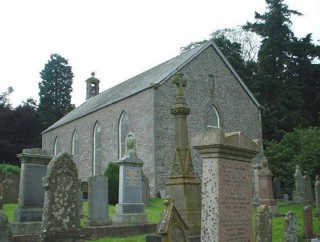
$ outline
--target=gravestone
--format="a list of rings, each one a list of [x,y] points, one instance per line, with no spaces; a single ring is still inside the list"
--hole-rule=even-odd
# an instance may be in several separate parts
[[[305,206],[311,206],[312,208],[313,204],[313,197],[311,184],[311,180],[308,174],[309,173],[305,171],[304,174],[303,178],[304,180],[304,185],[305,197],[304,195],[305,199]]]
[[[7,217],[0,209],[0,242],[9,242],[13,241],[13,235],[9,225],[9,222]]]
[[[284,194],[283,199],[285,203],[288,203],[289,199],[289,195],[288,194]]]
[[[78,171],[76,165],[73,160],[71,155],[64,153],[60,153],[59,155],[54,157],[49,163],[46,176],[42,179],[45,190],[45,196],[43,212],[43,221],[41,237],[41,241],[47,242],[58,241],[76,241],[80,236],[80,220],[78,200],[80,188],[80,182],[78,178]]]
[[[293,198],[292,199],[294,203],[304,203],[304,182],[303,177],[300,168],[299,164],[298,166],[297,164],[294,176],[295,180],[295,189],[292,194]]]
[[[269,209],[272,214],[278,214],[278,206],[276,205],[276,201],[273,196],[273,191],[272,174],[268,167],[268,162],[266,157],[263,157],[261,164],[261,168],[258,175],[259,179],[259,187],[260,191],[259,193],[260,197],[259,204],[261,205],[265,205],[269,206]]]
[[[18,207],[15,212],[15,222],[23,222],[42,221],[42,216],[44,196],[44,190],[42,186],[42,179],[45,175],[47,170],[47,166],[50,161],[52,157],[47,151],[37,148],[33,148],[31,149],[23,149],[22,153],[17,155],[21,162],[21,170],[20,181],[19,194]]]
[[[255,235],[256,237],[256,242],[271,242],[272,240],[272,215],[270,211],[269,210],[268,206],[264,205],[260,205],[257,209],[256,218],[256,231]]]
[[[16,203],[18,202],[19,190],[19,185],[20,175],[18,174],[6,173],[5,175],[5,179],[2,183],[2,195],[4,200],[3,203],[5,204],[12,203]]]
[[[184,87],[187,87],[187,82],[182,73],[178,73],[172,77],[172,83],[176,85],[177,89],[173,105],[171,108],[171,113],[175,118],[173,161],[172,160],[171,172],[165,184],[165,194],[171,197],[175,202],[175,206],[186,223],[189,230],[189,236],[198,236],[200,239],[201,227],[201,186],[200,181],[196,175],[193,166],[188,137],[188,132],[187,117],[190,113],[190,109],[187,104],[183,93]]]
[[[142,200],[145,205],[149,205],[150,203],[150,191],[148,178],[145,176],[143,172],[142,173]]]
[[[313,234],[313,224],[312,211],[312,207],[308,206],[305,206],[303,210],[303,223],[304,237],[305,241],[310,241],[311,238],[312,240]]]
[[[89,194],[88,201],[88,225],[91,226],[101,226],[109,224],[108,213],[108,181],[106,177],[102,175],[96,175],[88,178],[88,196]]]
[[[3,199],[4,198],[0,197],[0,209],[2,209],[3,205]]]
[[[147,216],[145,213],[145,207],[142,201],[142,171],[143,161],[138,158],[136,151],[136,140],[134,134],[130,131],[126,138],[126,149],[124,157],[118,161],[119,167],[119,202],[116,206],[116,213],[113,217],[113,223],[120,224],[140,224],[147,223]]]
[[[317,216],[320,216],[320,181],[316,181],[315,186],[315,192],[316,202]]]
[[[201,234],[201,241],[208,242],[243,241],[252,242],[253,227],[252,224],[252,212],[251,161],[261,149],[261,143],[252,140],[240,132],[225,133],[221,130],[209,130],[205,132],[194,133],[192,139],[192,144],[203,159],[202,199]]]
[[[297,227],[297,219],[295,213],[291,211],[290,211],[286,213],[284,220],[284,242],[298,242]]]
[[[282,192],[280,179],[277,177],[275,177],[273,181],[273,189],[274,199],[283,199],[283,194]]]

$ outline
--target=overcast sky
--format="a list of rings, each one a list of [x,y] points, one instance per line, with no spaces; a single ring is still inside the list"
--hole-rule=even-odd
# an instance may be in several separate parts
[[[103,91],[179,54],[180,48],[194,41],[208,39],[211,33],[216,30],[243,24],[254,19],[254,12],[265,13],[265,0],[163,0],[159,1],[151,0],[118,0],[114,1],[100,0],[85,1],[81,0],[1,0],[0,5],[0,93],[5,91],[11,85],[15,91],[10,98],[14,108],[29,97],[38,99],[40,72],[49,59],[51,54],[58,53],[68,60],[74,74],[73,85],[72,102],[78,107],[85,99],[85,80],[90,77],[92,71],[96,71],[96,77],[101,81],[99,90]],[[304,16],[293,18],[293,29],[295,34],[300,37],[304,36],[308,33],[312,33],[315,40],[320,38],[320,0],[285,0],[291,9],[299,10]]]

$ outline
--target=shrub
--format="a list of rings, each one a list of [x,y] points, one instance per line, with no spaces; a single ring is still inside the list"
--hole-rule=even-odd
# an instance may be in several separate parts
[[[4,164],[0,164],[0,174],[5,174],[9,172],[15,174],[20,174],[20,167],[13,165],[2,163]]]
[[[108,179],[108,183],[109,189],[108,191],[109,203],[110,204],[114,205],[118,203],[119,191],[119,165],[115,162],[110,162],[104,174]]]

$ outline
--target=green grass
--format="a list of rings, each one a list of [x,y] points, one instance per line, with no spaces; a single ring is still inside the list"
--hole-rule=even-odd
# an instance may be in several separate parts
[[[294,204],[288,203],[278,202],[279,212],[284,215],[286,212],[291,211],[295,212],[297,218],[298,224],[298,229],[299,241],[302,241],[303,235],[303,205],[299,204]],[[146,206],[146,212],[150,223],[159,223],[163,209],[163,200],[158,198],[151,198],[150,205]],[[273,217],[273,241],[278,242],[283,241],[283,235],[284,217]],[[145,235],[137,235],[129,237],[121,238],[106,238],[95,241],[99,242],[145,242]],[[8,216],[9,221],[12,222],[14,218],[14,213],[17,207],[17,204],[5,204],[3,208],[4,213]],[[84,203],[84,215],[81,221],[82,227],[86,222],[88,218],[88,204],[86,200]],[[320,232],[320,221],[317,217],[313,217],[313,222],[314,232]],[[109,204],[109,220],[112,221],[112,217],[115,213],[115,206]],[[253,222],[254,224],[255,214],[256,208],[253,208]],[[313,215],[316,211],[316,208],[313,208]]]

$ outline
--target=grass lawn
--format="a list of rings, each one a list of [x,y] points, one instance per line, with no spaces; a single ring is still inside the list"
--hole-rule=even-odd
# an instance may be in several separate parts
[[[303,206],[299,204],[295,204],[279,202],[278,201],[279,211],[282,215],[289,211],[292,211],[296,213],[298,223],[298,227],[299,241],[302,241],[303,231]],[[150,204],[151,205],[146,206],[146,211],[150,223],[159,223],[163,209],[163,201],[158,198],[152,198]],[[278,242],[283,241],[283,231],[284,217],[273,217],[273,241]],[[123,238],[108,238],[97,240],[95,241],[102,242],[145,242],[145,235],[139,235]],[[14,217],[14,212],[17,206],[16,204],[5,204],[3,209],[4,213],[8,216],[9,221],[12,222]],[[84,215],[81,221],[81,226],[87,221],[88,217],[88,203],[84,201]],[[320,232],[320,221],[317,217],[313,217],[313,222],[314,232]],[[109,205],[109,219],[111,220],[115,212],[115,206]],[[256,208],[253,208],[253,222],[254,224],[255,214]],[[313,212],[315,215],[316,210],[314,207]]]

